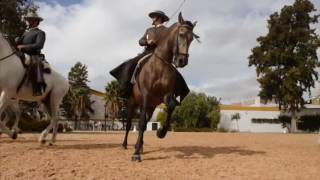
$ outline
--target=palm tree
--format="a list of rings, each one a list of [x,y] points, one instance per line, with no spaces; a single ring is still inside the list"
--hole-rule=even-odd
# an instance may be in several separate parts
[[[78,129],[81,118],[88,118],[90,113],[94,113],[94,111],[91,107],[91,104],[94,102],[90,100],[90,97],[86,94],[87,89],[85,88],[75,88],[73,89],[71,88],[68,94],[68,100],[67,100],[70,107],[69,109],[71,114],[71,115],[75,121],[76,125],[75,125]]]
[[[112,121],[112,127],[113,129],[114,121],[119,115],[120,111],[120,109],[121,101],[119,97],[120,93],[120,86],[118,82],[116,81],[110,81],[105,88],[106,92],[105,101],[106,99],[106,105],[107,115]]]
[[[237,125],[237,131],[239,131],[238,119],[239,121],[240,119],[240,114],[239,113],[235,113],[231,115],[231,119],[232,121],[235,120]]]

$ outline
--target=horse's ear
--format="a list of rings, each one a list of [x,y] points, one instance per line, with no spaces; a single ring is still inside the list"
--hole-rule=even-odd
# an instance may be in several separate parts
[[[194,27],[197,25],[197,21],[196,20],[193,24],[193,28]]]
[[[182,13],[180,12],[178,17],[180,25],[181,24],[183,24],[185,22],[182,16]]]

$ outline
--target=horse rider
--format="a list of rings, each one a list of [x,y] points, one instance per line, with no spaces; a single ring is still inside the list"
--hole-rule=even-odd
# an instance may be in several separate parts
[[[42,62],[44,59],[44,55],[40,53],[44,46],[46,38],[46,33],[38,28],[38,27],[43,18],[39,17],[35,10],[33,11],[29,11],[24,18],[28,27],[22,36],[16,39],[17,49],[23,53],[27,54],[30,58],[30,62],[28,70],[28,78],[32,82],[33,90],[33,96],[41,96],[44,91],[46,87],[43,76],[43,66]]]
[[[153,12],[149,13],[149,17],[152,19],[152,27],[147,29],[143,37],[139,41],[139,45],[145,47],[143,52],[137,56],[121,64],[114,69],[110,71],[110,74],[115,77],[118,81],[120,85],[120,97],[126,99],[130,97],[132,89],[132,85],[131,80],[138,62],[142,59],[146,59],[150,57],[156,48],[157,46],[156,42],[149,41],[148,37],[153,36],[157,39],[159,39],[162,32],[166,31],[169,29],[162,24],[169,21],[169,17],[163,12],[158,10]],[[185,81],[179,72],[177,70],[177,81],[180,87],[176,88],[177,93],[181,95],[180,99],[185,97],[189,93],[189,89]]]

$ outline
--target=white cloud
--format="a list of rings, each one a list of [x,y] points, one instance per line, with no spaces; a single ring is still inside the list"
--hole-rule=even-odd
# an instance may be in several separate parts
[[[150,20],[147,16],[148,12],[159,8],[171,14],[181,1],[159,0],[116,1],[106,0],[87,0],[77,5],[63,6],[56,3],[40,3],[40,14],[46,19],[40,27],[47,32],[47,41],[44,51],[54,68],[66,76],[71,67],[76,61],[80,61],[88,66],[91,85],[99,90],[103,90],[106,83],[112,79],[108,72],[123,61],[134,56],[143,49],[137,45],[138,40],[150,24]],[[195,30],[201,37],[202,44],[194,42],[190,50],[191,57],[189,65],[181,71],[192,89],[209,93],[227,100],[240,99],[255,96],[258,92],[258,85],[255,80],[255,70],[248,67],[248,57],[251,49],[256,45],[256,38],[266,33],[267,20],[270,14],[281,9],[283,5],[292,3],[294,0],[266,0],[262,1],[246,0],[214,0],[190,1],[183,6],[183,13],[186,19],[199,21]],[[233,92],[236,86],[237,92]],[[319,5],[319,1],[314,1]],[[176,22],[176,17],[172,20]]]

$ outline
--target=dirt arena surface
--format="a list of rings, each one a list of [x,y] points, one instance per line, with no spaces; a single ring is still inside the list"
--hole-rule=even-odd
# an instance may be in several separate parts
[[[298,134],[294,135],[282,134],[245,134],[223,133],[169,133],[165,139],[158,139],[154,133],[146,133],[144,153],[142,157],[142,162],[130,162],[137,134],[132,132],[129,137],[129,150],[124,150],[120,147],[123,137],[123,133],[105,133],[103,134],[59,134],[57,144],[53,146],[40,146],[37,141],[38,134],[24,134],[14,141],[4,135],[0,136],[0,179],[105,179],[109,180],[116,179],[147,179],[152,180],[156,179],[163,180],[170,179],[174,180],[181,179],[258,179],[301,180],[320,179],[320,135],[315,135]]]

